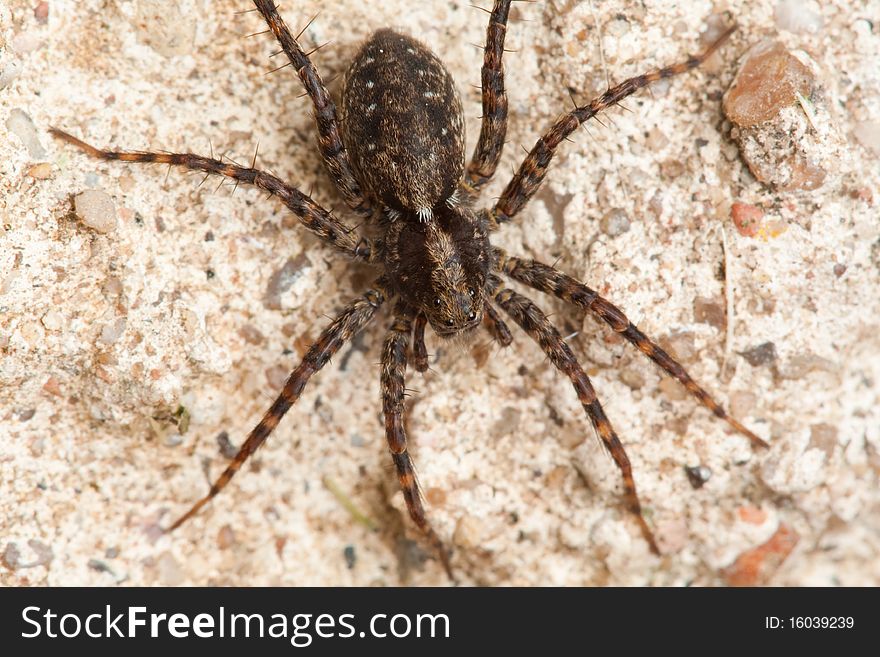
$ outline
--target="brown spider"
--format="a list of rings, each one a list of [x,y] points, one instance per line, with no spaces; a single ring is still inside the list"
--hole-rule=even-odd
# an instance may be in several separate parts
[[[590,380],[559,332],[532,300],[502,285],[503,275],[592,312],[678,381],[717,416],[760,447],[767,444],[729,415],[689,376],[685,369],[629,321],[623,312],[592,289],[548,265],[510,255],[490,244],[489,235],[518,214],[541,186],[557,146],[583,123],[654,81],[683,73],[697,67],[730,36],[732,26],[699,56],[627,80],[561,117],[537,142],[492,208],[475,210],[472,203],[496,170],[505,140],[508,116],[502,57],[511,0],[495,0],[490,16],[482,70],[482,128],[473,156],[465,167],[465,138],[461,104],[450,74],[430,50],[410,37],[385,29],[374,33],[361,48],[345,75],[340,116],[314,65],[283,22],[272,0],[253,1],[299,76],[313,104],[320,150],[326,167],[350,209],[362,218],[374,220],[384,232],[380,240],[363,237],[300,191],[264,171],[197,155],[99,150],[55,128],[53,134],[104,160],[174,164],[255,185],[281,200],[311,232],[347,256],[382,269],[371,288],[349,304],[324,331],[286,381],[282,391],[207,494],[169,528],[173,530],[194,515],[227,485],[251,454],[260,447],[301,394],[309,378],[374,317],[381,305],[395,298],[393,320],[383,345],[381,381],[386,438],[411,518],[434,547],[451,578],[448,554],[426,517],[407,444],[404,421],[404,376],[410,351],[417,371],[429,368],[423,333],[427,323],[441,337],[470,335],[482,324],[500,345],[509,345],[513,338],[496,305],[537,342],[553,364],[568,376],[600,439],[622,473],[627,503],[652,551],[658,552],[652,531],[643,517],[628,456],[600,404]]]

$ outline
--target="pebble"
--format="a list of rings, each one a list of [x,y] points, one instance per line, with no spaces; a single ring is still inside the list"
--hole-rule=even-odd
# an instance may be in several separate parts
[[[46,151],[40,142],[37,130],[30,116],[25,112],[18,108],[13,108],[10,112],[6,122],[7,129],[18,137],[26,147],[31,158],[36,159],[44,159],[47,155]]]
[[[48,163],[40,163],[29,168],[27,172],[26,172],[29,177],[39,180],[44,180],[50,178],[52,174],[52,165]]]
[[[735,391],[729,395],[729,402],[730,412],[733,417],[740,419],[748,417],[757,404],[757,395],[749,391]]]
[[[817,33],[823,26],[823,21],[818,3],[813,0],[780,0],[774,8],[774,18],[776,25],[779,29],[795,33]]]
[[[690,483],[694,489],[699,489],[712,477],[712,470],[706,466],[699,465],[697,466],[685,466],[685,472]]]
[[[764,583],[779,567],[793,550],[799,540],[799,536],[792,528],[781,524],[775,534],[765,543],[740,554],[732,565],[726,569],[723,574],[728,585],[733,586],[754,586]]]
[[[75,211],[77,215],[85,225],[100,233],[105,234],[114,231],[117,225],[115,204],[109,195],[99,190],[85,190],[75,197]]]
[[[825,453],[826,459],[830,459],[833,456],[835,449],[839,443],[838,436],[838,430],[836,426],[825,423],[818,423],[810,426],[810,440],[807,447],[813,449],[818,449]]]
[[[64,319],[60,313],[53,309],[48,311],[42,318],[41,322],[47,330],[56,331],[61,329],[64,325]]]
[[[746,237],[753,237],[758,234],[764,214],[762,210],[755,206],[739,202],[734,202],[731,208],[731,216],[734,224],[739,234]]]
[[[281,295],[289,289],[293,284],[303,273],[306,268],[311,266],[311,262],[304,252],[299,254],[296,258],[288,258],[284,265],[273,273],[269,279],[263,303],[266,308],[276,310],[281,309]]]
[[[16,53],[23,54],[27,54],[36,51],[43,45],[43,41],[35,34],[27,32],[16,35],[11,42],[12,48]]]
[[[739,353],[751,366],[756,367],[764,365],[771,364],[776,361],[778,356],[774,342],[765,342],[755,347]]]
[[[46,0],[42,0],[38,2],[34,8],[34,16],[39,23],[44,24],[48,21],[49,11],[49,5]]]
[[[696,297],[693,304],[694,318],[696,322],[709,324],[720,331],[726,327],[726,312],[723,304],[713,299],[702,297]]]
[[[0,90],[10,85],[19,75],[22,69],[21,62],[13,58],[7,57],[4,61],[0,62]]]
[[[120,317],[113,322],[104,325],[101,331],[98,341],[105,345],[112,345],[121,337],[124,332],[126,324],[126,318]]]
[[[752,174],[763,184],[774,190],[815,190],[839,174],[841,160],[845,155],[845,144],[838,127],[840,122],[831,116],[829,109],[833,102],[816,73],[820,67],[802,51],[790,51],[781,42],[766,40],[755,44],[745,55],[734,80],[724,97],[724,112],[733,125],[731,134]]]
[[[600,222],[600,227],[602,231],[610,237],[616,237],[625,233],[630,230],[631,223],[625,211],[619,208],[615,208],[605,213]]]
[[[724,99],[724,110],[729,120],[741,128],[749,128],[775,118],[783,108],[795,106],[797,102],[796,93],[809,98],[815,81],[811,71],[779,42],[761,42],[752,48],[746,55],[735,78]]]

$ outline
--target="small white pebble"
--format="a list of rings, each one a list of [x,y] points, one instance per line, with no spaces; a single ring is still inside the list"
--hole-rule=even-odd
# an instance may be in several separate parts
[[[818,3],[813,0],[779,0],[774,9],[774,19],[778,28],[794,33],[816,33],[823,27],[823,21]]]
[[[75,212],[85,225],[100,233],[108,233],[115,230],[117,224],[115,204],[108,194],[99,190],[86,190],[75,197]]]
[[[26,147],[31,158],[36,159],[44,159],[46,156],[46,151],[40,142],[37,130],[30,116],[25,112],[18,108],[13,108],[9,113],[6,123],[7,129],[18,137]]]
[[[44,327],[48,330],[55,331],[61,329],[64,324],[64,320],[60,313],[55,310],[50,310],[42,317],[41,321]]]

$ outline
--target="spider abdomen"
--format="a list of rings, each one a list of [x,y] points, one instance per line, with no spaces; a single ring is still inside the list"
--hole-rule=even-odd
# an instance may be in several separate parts
[[[407,36],[386,29],[375,32],[363,45],[346,73],[342,101],[342,124],[343,140],[360,183],[371,194],[390,208],[427,218],[438,204],[447,200],[455,191],[464,171],[464,124],[460,99],[451,76],[437,57],[421,43]]]

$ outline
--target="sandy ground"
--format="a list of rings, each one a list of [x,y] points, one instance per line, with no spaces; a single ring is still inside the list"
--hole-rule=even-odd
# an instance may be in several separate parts
[[[756,452],[606,328],[555,301],[540,299],[582,359],[632,459],[637,483],[664,554],[652,556],[620,499],[620,475],[596,441],[571,388],[522,332],[502,351],[482,335],[464,347],[429,339],[433,371],[410,375],[410,435],[430,513],[463,583],[497,585],[880,584],[880,229],[877,218],[880,201],[880,2],[807,2],[805,25],[791,25],[777,2],[661,2],[549,0],[515,6],[506,56],[512,125],[502,165],[485,198],[498,195],[527,147],[574,98],[584,100],[613,82],[696,52],[710,16],[729,9],[742,27],[706,68],[641,93],[565,145],[540,196],[494,239],[510,251],[553,262],[615,300],[649,334],[674,349],[690,372],[772,446]],[[248,162],[259,142],[259,163],[346,215],[315,151],[309,105],[290,69],[264,75],[279,64],[264,28],[245,0],[159,2],[115,0],[8,0],[0,9],[0,582],[6,585],[79,584],[395,585],[447,583],[442,569],[416,540],[403,511],[381,430],[377,364],[385,314],[318,376],[263,449],[214,503],[172,536],[159,529],[204,493],[233,448],[252,426],[311,339],[373,275],[336,257],[262,194],[162,168],[99,163],[50,138],[47,127],[60,126],[99,145],[222,154]],[[751,176],[732,140],[720,103],[748,46],[780,31],[787,44],[809,51],[824,70],[844,153],[823,188],[809,192],[771,191]],[[486,15],[461,1],[300,0],[281,9],[297,29],[321,9],[302,39],[307,50],[329,41],[314,57],[326,80],[340,75],[360,40],[379,27],[393,25],[423,39],[442,56],[461,88],[472,144],[479,129],[479,70]],[[743,236],[730,219],[734,201],[761,207],[769,230]],[[89,227],[74,212],[74,196],[93,189],[113,208]],[[684,469],[701,465],[712,475],[697,489]]]

